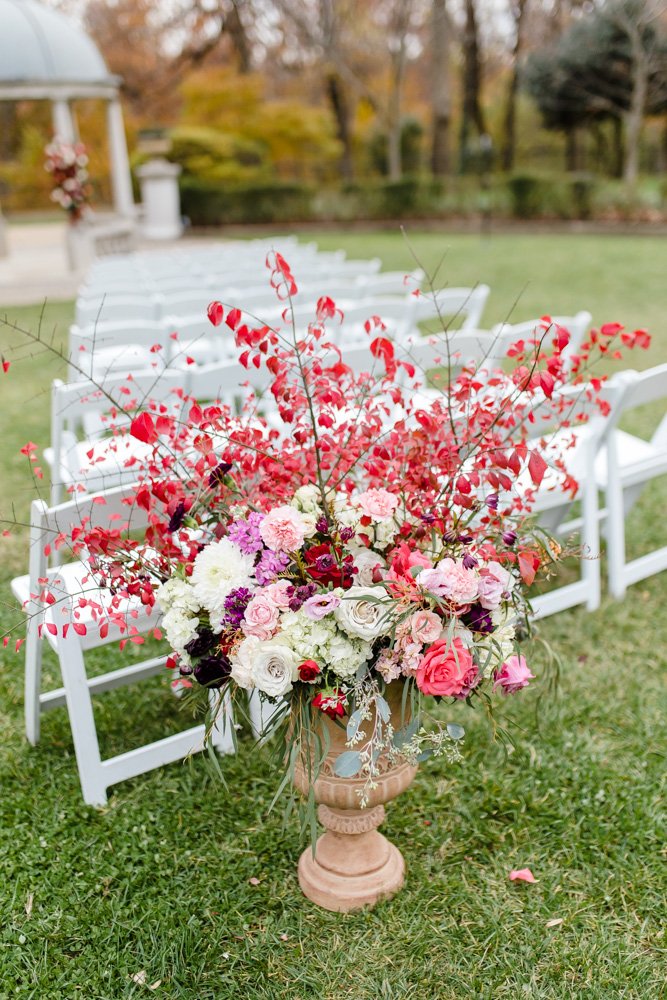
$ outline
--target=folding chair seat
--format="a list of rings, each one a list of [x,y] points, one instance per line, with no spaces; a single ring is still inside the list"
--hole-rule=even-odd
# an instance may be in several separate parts
[[[464,332],[480,329],[481,319],[490,291],[489,285],[480,284],[472,288],[454,287],[441,289],[432,294],[428,292],[417,298],[416,320],[421,323],[437,323],[442,330],[443,321],[448,318],[452,321],[446,325],[446,330],[453,326]]]
[[[623,598],[627,587],[667,568],[667,545],[627,562],[626,549],[626,519],[649,481],[667,475],[667,413],[664,402],[667,398],[667,363],[639,373],[632,373],[633,381],[614,416],[614,426],[606,441],[606,447],[599,456],[595,468],[596,480],[605,497],[608,580],[610,592],[617,598]],[[618,422],[626,414],[641,407],[662,402],[662,406],[654,414],[653,433],[649,439],[619,429]]]
[[[84,656],[92,649],[118,641],[124,634],[115,616],[109,619],[110,593],[96,586],[86,564],[77,562],[51,569],[47,553],[60,533],[67,535],[86,518],[88,526],[126,526],[133,531],[147,527],[146,512],[123,501],[132,500],[135,488],[130,486],[49,507],[42,501],[32,502],[31,513],[29,573],[12,581],[12,592],[28,613],[25,652],[25,717],[27,738],[34,746],[39,741],[41,713],[63,705],[67,706],[84,801],[90,805],[105,805],[109,786],[184,757],[202,748],[205,725],[189,726],[185,731],[105,760],[101,756],[91,696],[147,678],[165,669],[165,654],[133,662],[92,678],[87,675]],[[120,610],[124,621],[141,635],[153,630],[160,617],[154,609],[149,615],[140,604],[131,600]],[[42,690],[42,642],[47,642],[57,655],[63,686],[46,692]],[[227,701],[210,737],[218,752],[234,752],[231,710]],[[89,606],[80,607],[81,601],[94,601],[100,609],[96,626]],[[56,599],[54,604],[46,604],[39,599],[46,586]],[[98,624],[108,624],[108,633],[102,638]]]
[[[188,367],[193,360],[196,365],[203,365],[228,360],[236,360],[237,351],[233,332],[226,325],[216,328],[209,321],[205,310],[199,313],[181,316],[167,316],[163,321],[163,342],[166,346],[169,365],[173,367]]]
[[[70,327],[69,338],[70,379],[93,378],[100,380],[109,375],[140,371],[161,371],[164,367],[169,354],[170,346],[164,343],[164,328],[161,323],[152,321],[101,323],[82,328],[75,325]]]

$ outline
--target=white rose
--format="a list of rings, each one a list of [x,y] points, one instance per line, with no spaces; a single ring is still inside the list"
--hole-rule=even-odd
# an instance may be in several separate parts
[[[231,677],[238,686],[247,690],[252,690],[254,686],[253,677],[253,666],[257,653],[257,649],[261,644],[261,640],[254,636],[247,636],[240,644],[230,658],[231,668]]]
[[[298,676],[298,660],[292,649],[285,645],[273,640],[259,642],[254,652],[252,670],[252,677],[255,687],[269,696],[276,698],[286,695],[292,688],[293,682]]]
[[[373,576],[373,571],[378,565],[382,568],[386,568],[386,562],[383,557],[376,553],[372,550],[365,547],[350,549],[350,551],[353,556],[354,565],[358,571],[354,577],[356,585],[367,587],[371,587],[374,585]]]
[[[392,603],[383,587],[361,587],[353,586],[346,591],[339,606],[335,609],[334,614],[339,625],[349,635],[371,641],[390,631],[393,623]]]

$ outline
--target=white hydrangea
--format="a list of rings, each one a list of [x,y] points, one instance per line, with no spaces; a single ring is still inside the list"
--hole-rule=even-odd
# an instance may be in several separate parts
[[[165,632],[167,639],[173,650],[183,654],[185,646],[197,636],[197,630],[200,620],[175,606],[165,614],[162,620],[162,626]]]
[[[191,584],[177,577],[173,577],[157,587],[156,599],[161,611],[165,613],[176,607],[184,611],[198,612],[200,608],[200,603]]]
[[[224,601],[232,590],[242,587],[252,587],[254,583],[253,573],[254,563],[254,555],[244,553],[232,542],[227,538],[223,538],[206,546],[195,558],[191,580],[197,598],[213,619],[222,618]]]
[[[342,678],[352,676],[360,666],[371,657],[371,645],[358,638],[352,638],[340,630],[333,615],[328,615],[317,622],[309,618],[300,610],[299,612],[287,612],[281,616],[279,641],[287,644],[294,652],[297,658],[297,664],[307,659],[313,659],[325,669],[330,668]]]

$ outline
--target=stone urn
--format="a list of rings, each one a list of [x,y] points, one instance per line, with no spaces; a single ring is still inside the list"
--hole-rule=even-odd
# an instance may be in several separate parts
[[[363,778],[343,778],[336,776],[333,769],[336,758],[346,750],[346,717],[341,719],[342,726],[322,714],[320,723],[328,732],[330,748],[313,786],[318,818],[326,831],[318,839],[314,854],[311,845],[301,855],[298,866],[299,884],[306,897],[322,907],[332,911],[346,912],[373,905],[394,895],[404,885],[405,863],[400,851],[377,830],[385,815],[384,804],[394,799],[412,783],[417,769],[406,762],[393,764],[386,758],[380,757],[380,773],[376,780],[377,786],[368,793],[366,807],[360,807],[360,792],[365,783]],[[395,731],[401,729],[410,719],[401,716],[403,683],[397,682],[389,685],[385,693]],[[295,769],[294,783],[303,795],[309,794],[310,784],[306,769],[298,762]]]

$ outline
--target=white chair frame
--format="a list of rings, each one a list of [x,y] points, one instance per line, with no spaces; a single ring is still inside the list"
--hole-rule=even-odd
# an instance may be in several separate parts
[[[67,533],[86,516],[98,524],[118,515],[134,528],[146,527],[146,514],[135,505],[130,509],[123,501],[133,496],[134,486],[128,486],[49,508],[43,501],[33,501],[31,512],[29,574],[12,581],[12,591],[29,613],[25,650],[25,717],[27,738],[33,746],[39,742],[41,713],[67,705],[84,802],[100,807],[107,802],[107,791],[110,786],[186,756],[203,748],[206,727],[201,724],[160,740],[107,759],[102,759],[96,730],[91,696],[150,677],[164,669],[166,656],[153,657],[92,678],[87,677],[84,656],[86,651],[118,640],[121,634],[118,626],[110,623],[108,635],[102,639],[96,626],[92,625],[85,635],[78,635],[72,626],[63,638],[63,624],[73,624],[78,613],[74,603],[82,593],[82,584],[68,585],[67,567],[49,568],[45,547],[61,532]],[[47,692],[41,691],[42,641],[48,641],[58,656],[63,686]],[[220,753],[234,753],[231,709],[227,701],[211,733],[212,744]],[[45,608],[35,598],[43,588],[38,581],[49,577],[50,588],[63,594],[63,600]],[[155,614],[130,620],[140,633],[155,626],[159,617]],[[103,592],[88,589],[84,581],[85,592],[91,598]],[[46,626],[55,623],[57,634],[53,635]],[[83,563],[83,580],[87,571]]]

